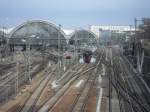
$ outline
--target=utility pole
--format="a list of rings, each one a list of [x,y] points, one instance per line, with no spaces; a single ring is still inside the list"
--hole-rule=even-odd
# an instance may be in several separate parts
[[[26,65],[26,74],[25,72],[26,76],[26,79],[30,81],[28,82],[31,83],[31,70],[30,72],[31,66],[31,39],[32,37],[27,35],[26,39],[25,37],[26,41],[26,63],[25,61]]]
[[[137,19],[136,17],[134,21],[135,25],[135,33],[134,42],[136,46],[135,48],[135,52],[134,52],[136,55],[137,60],[136,65],[137,65],[137,69],[141,74],[142,70],[142,66],[141,66],[143,62],[142,63],[143,59],[142,61],[144,54],[144,50],[142,53],[142,57],[139,50],[140,49],[141,49],[139,45],[138,41],[136,37],[137,35],[136,36],[137,28],[137,23],[138,21],[142,21],[142,19]],[[137,52],[136,53],[136,51],[137,51]]]
[[[28,39],[27,44],[27,51],[28,65],[28,77],[31,84],[31,71],[30,70],[31,66],[30,62],[31,64],[30,60],[31,62],[31,42],[30,44],[31,40],[31,37],[28,37],[27,41]]]
[[[74,40],[75,44],[74,49],[74,55],[75,63],[76,65],[76,61],[77,51],[77,30],[75,30],[75,40],[74,38],[75,42]]]
[[[100,36],[102,29],[99,28],[99,36],[98,43],[99,45],[98,46],[100,47]],[[102,40],[102,39],[101,38],[101,40]],[[103,42],[103,44],[104,44],[104,43]]]
[[[57,66],[58,70],[58,74],[60,77],[61,73],[62,70],[61,69],[61,56],[60,58],[61,54],[60,50],[61,51],[60,49],[62,47],[60,46],[61,42],[60,41],[60,37],[61,25],[59,24],[58,37],[58,55],[59,53],[58,60],[58,68]]]
[[[45,42],[42,38],[42,66],[44,70],[44,64],[45,66],[44,62],[45,64],[45,51],[44,53],[45,49]]]
[[[16,86],[15,89],[16,87],[15,92],[16,96],[17,96],[19,85],[19,75],[20,69],[19,71],[20,61],[20,55],[19,54],[15,54],[18,56],[16,57],[17,59],[16,72],[16,77],[15,75],[16,79],[15,77],[16,81]]]

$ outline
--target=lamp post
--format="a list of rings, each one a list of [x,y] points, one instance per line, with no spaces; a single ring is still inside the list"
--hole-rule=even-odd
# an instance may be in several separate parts
[[[134,42],[136,46],[137,44],[136,48],[139,48],[136,50],[135,48],[135,53],[134,51],[135,55],[137,50],[137,55],[136,56],[137,60],[136,65],[137,65],[137,69],[141,74],[142,72],[142,66],[144,58],[144,51],[142,51],[142,56],[140,56],[139,45],[138,45],[138,41],[136,37],[137,27],[137,22],[139,21],[143,21],[143,19],[139,19],[135,18],[134,20],[135,28],[135,33]]]
[[[74,40],[75,44],[74,49],[74,53],[75,65],[76,63],[77,58],[76,60],[77,54],[77,30],[75,30],[75,40],[74,38],[75,42]]]
[[[29,83],[31,83],[31,79],[32,81],[31,76],[31,69],[30,71],[31,67],[31,42],[32,38],[36,38],[38,36],[34,35],[29,35],[31,36],[26,35],[28,36],[21,40],[23,43],[26,43],[26,63],[25,61],[26,65],[26,74],[25,72],[26,76],[26,79],[29,79]]]
[[[59,53],[58,60],[58,65],[57,69],[59,77],[61,74],[61,70],[62,72],[61,67],[61,63],[62,65],[61,60],[61,56],[60,58],[61,54],[60,56],[61,52],[60,54],[61,49],[60,51],[61,45],[60,46],[61,41],[60,43],[60,37],[61,25],[59,23],[58,35],[58,39],[57,37],[58,43],[58,55]]]
[[[18,53],[16,58],[17,58],[16,73],[16,77],[15,75],[16,79],[16,85],[15,89],[16,87],[15,92],[16,96],[17,96],[19,85],[19,74],[20,70],[19,65],[20,67],[20,62],[21,58],[19,54]]]
[[[97,37],[99,37],[98,41],[99,47],[100,45],[100,34],[102,30],[102,29],[99,28],[99,32],[98,30],[99,34],[99,36]]]

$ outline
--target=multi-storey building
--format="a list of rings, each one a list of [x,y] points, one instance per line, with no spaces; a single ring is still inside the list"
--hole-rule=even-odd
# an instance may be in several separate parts
[[[135,27],[130,25],[123,26],[117,25],[90,25],[89,29],[99,37],[101,37],[101,33],[100,35],[101,31],[105,30],[103,31],[107,31],[106,30],[116,33],[124,32],[135,31]]]

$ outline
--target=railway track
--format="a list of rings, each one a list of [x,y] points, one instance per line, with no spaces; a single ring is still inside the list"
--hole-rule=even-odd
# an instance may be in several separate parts
[[[69,112],[83,112],[85,110],[85,106],[87,102],[88,98],[89,100],[89,95],[91,88],[92,88],[96,78],[96,71],[94,72],[95,69],[89,72],[93,72],[91,76],[91,73],[89,79],[87,82],[82,92],[77,99],[73,105]]]
[[[22,109],[21,112],[31,112],[33,110],[35,102],[36,102],[44,89],[51,77],[56,68],[57,67],[53,68],[53,70],[45,74],[48,74],[45,76],[47,77],[43,79],[39,85],[39,86],[34,92],[28,100]]]
[[[0,67],[0,80],[2,80],[5,76],[6,73],[7,75],[8,71],[12,71],[16,65],[16,63],[12,62],[14,63],[5,64],[1,64]]]
[[[25,101],[20,105],[18,104],[11,109],[10,108],[8,112],[48,112],[46,111],[55,112],[59,112],[55,110],[60,102],[64,101],[69,98],[65,98],[64,96],[65,94],[69,94],[67,96],[71,95],[70,90],[71,92],[71,88],[73,88],[73,85],[76,86],[82,85],[82,88],[76,87],[78,88],[76,92],[76,96],[75,98],[75,93],[72,94],[74,98],[72,99],[72,103],[69,103],[67,106],[66,104],[66,108],[69,107],[68,110],[68,112],[72,112],[85,111],[85,106],[87,110],[87,102],[91,94],[90,90],[93,89],[94,91],[94,84],[97,76],[96,75],[95,69],[100,65],[104,56],[104,53],[101,54],[101,57],[97,57],[97,63],[93,64],[86,65],[82,65],[80,64],[70,68],[70,70],[68,70],[57,80],[56,81],[58,85],[58,87],[54,88],[50,87],[53,85],[51,85],[53,80],[52,79],[54,72],[55,71],[46,73],[45,78],[41,79],[41,80],[37,85],[37,87]],[[44,97],[44,95],[48,94],[49,92],[51,95],[47,96],[49,97]],[[52,92],[53,92],[52,95],[51,92]],[[71,105],[69,106],[68,106],[69,104]]]
[[[0,104],[4,104],[6,102],[10,99],[14,97],[17,94],[16,91],[17,78],[18,80],[18,87],[20,87],[26,83],[27,83],[28,79],[26,78],[28,78],[26,74],[26,66],[24,61],[26,60],[19,60],[21,61],[19,67],[19,73],[17,77],[16,72],[17,74],[16,62],[7,63],[3,62],[3,64],[0,64],[1,77],[0,78]],[[38,72],[42,70],[43,59],[41,58],[41,54],[39,53],[33,53],[32,56],[33,56],[31,61],[31,65],[29,66],[33,67],[31,69],[31,77],[34,77]],[[46,54],[45,59],[45,61],[48,60],[52,59],[51,58],[49,54]],[[26,57],[24,53],[23,54],[22,52],[21,57],[24,59]],[[19,54],[14,54],[17,55]],[[48,62],[43,62],[46,63]],[[55,55],[54,53],[53,55]],[[56,56],[57,58],[57,55]]]
[[[30,111],[30,108],[31,110],[35,101],[36,103],[37,98],[42,91],[44,87],[47,82],[47,81],[51,76],[51,75],[55,70],[56,66],[53,67],[55,68],[49,68],[49,67],[42,71],[41,75],[38,80],[38,82],[36,82],[36,87],[31,87],[35,89],[31,90],[33,91],[27,95],[27,98],[23,98],[25,99],[19,103],[15,104],[14,106],[7,110],[9,111],[6,112],[19,112],[26,111]],[[48,72],[45,72],[46,71]]]
[[[60,111],[60,108],[64,108],[62,109],[61,110],[61,111],[65,111],[68,112],[69,110],[73,105],[76,100],[77,102],[78,97],[80,96],[82,92],[85,87],[85,86],[87,83],[87,81],[91,78],[89,78],[91,71],[86,75],[80,76],[80,73],[79,76],[70,86],[65,92],[59,99],[55,104],[50,110],[51,112],[55,112]]]
[[[82,112],[95,112],[96,111],[97,99],[97,87],[96,82],[97,82],[95,78],[92,82],[91,87],[90,85],[90,90],[88,92],[84,101],[85,102],[81,102],[83,103],[81,109]]]
[[[128,65],[121,55],[117,55],[117,57],[114,53],[115,57],[113,60],[113,67],[114,75],[111,77],[113,77],[112,84],[115,88],[117,92],[120,104],[120,108],[121,112],[129,112],[127,111],[134,112],[149,112],[150,110],[149,103],[148,105],[147,99],[145,99],[146,94],[144,94],[146,90],[148,94],[148,90],[147,89],[143,90],[143,88],[147,88],[146,87],[142,81],[140,79],[142,78],[136,74],[130,67],[130,65]]]
[[[4,75],[3,79],[1,79],[0,88],[0,97],[1,95],[0,100],[0,104],[2,104],[15,96],[16,92],[16,84],[17,78],[16,80],[17,76],[14,74],[16,74],[16,70],[11,71],[9,72],[11,73]],[[25,69],[25,68],[22,64],[20,67],[21,70],[18,76],[18,86],[20,87],[26,83],[27,83],[27,79],[28,80],[26,76]],[[31,71],[33,77],[34,75],[34,74],[40,71],[40,66],[35,69]],[[36,66],[37,65],[33,65],[33,64],[37,64],[38,66],[38,63],[33,63],[32,65],[32,66]]]
[[[55,79],[56,78],[52,79],[49,81],[48,87],[45,88],[45,92],[44,90],[43,92],[39,99],[36,103],[35,105],[37,105],[34,107],[37,107],[33,110],[31,111],[36,112],[37,111],[45,105],[43,104],[47,104],[45,103],[49,101],[47,100],[49,100],[54,96],[58,93],[56,92],[59,92],[60,88],[64,88],[62,87],[67,83],[65,82],[64,81],[63,85],[59,85],[59,88],[57,85],[56,89],[54,86],[53,88],[53,82]],[[70,71],[75,70],[71,73],[74,74],[75,72],[76,71],[82,66],[84,65],[79,65],[77,64],[75,65],[68,70],[68,71],[72,70]],[[66,71],[64,74],[66,74],[70,75],[69,72]],[[64,77],[64,76],[65,75],[61,76]]]
[[[38,112],[42,112],[49,111],[57,102],[64,94],[73,83],[79,76],[76,74],[80,74],[84,68],[86,66],[82,66],[75,74],[61,89],[50,99],[38,110]]]
[[[54,73],[56,72],[52,71],[49,73],[47,74],[52,74],[47,76],[42,80],[40,80],[42,81],[38,84],[37,89],[34,90],[30,97],[26,100],[24,104],[21,105],[23,106],[18,106],[14,109],[11,110],[11,108],[9,112],[31,112],[32,111],[33,112],[37,110],[36,107],[37,103],[39,99],[42,95],[44,91],[43,90],[47,87],[45,86],[49,86],[48,83],[49,83],[53,73]],[[42,106],[47,102],[45,101],[40,105]],[[75,65],[74,67],[76,67]]]
[[[91,94],[90,95],[90,90],[94,87],[94,83],[96,79],[97,75],[96,76],[97,69],[94,69],[100,64],[102,60],[102,57],[104,56],[99,57],[101,58],[98,57],[99,60],[97,64],[95,64],[97,65],[89,68],[85,68],[88,70],[86,70],[80,74],[78,80],[75,80],[79,83],[73,82],[75,83],[71,85],[69,89],[65,92],[61,98],[60,97],[57,103],[55,103],[55,105],[48,111],[51,112],[56,112],[60,111],[65,112],[81,112],[85,111],[85,106],[86,108],[87,101],[89,98]],[[74,85],[75,86],[79,84],[81,84],[81,80],[83,84],[79,86],[82,86],[77,88],[81,88],[79,89],[75,89]],[[84,79],[83,81],[82,77],[84,77]],[[84,83],[83,82],[84,80]],[[96,108],[96,105],[95,106]]]
[[[79,111],[84,110],[84,109],[86,102],[89,97],[90,91],[88,91],[92,88],[95,81],[96,75],[95,75],[96,73],[92,71],[100,64],[102,60],[99,60],[97,64],[93,66],[87,66],[82,72],[78,73],[75,74],[73,78],[69,80],[69,82],[63,87],[65,88],[61,88],[61,90],[46,103],[38,110],[36,111],[39,112],[48,112],[46,111],[53,112],[59,112],[57,111],[68,112],[77,111],[78,108],[82,109]],[[81,84],[82,83],[84,83],[80,89],[76,90],[75,90],[74,86],[77,86]],[[90,75],[90,73],[93,73],[93,75]],[[101,57],[100,59],[102,59]],[[63,108],[62,106],[63,104]],[[93,76],[95,77],[92,77]]]

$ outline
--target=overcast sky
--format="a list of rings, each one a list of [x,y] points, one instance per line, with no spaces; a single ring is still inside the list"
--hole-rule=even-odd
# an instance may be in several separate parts
[[[48,20],[57,25],[60,24],[65,28],[71,28],[86,27],[93,24],[96,25],[130,25],[134,23],[134,18],[137,17],[150,17],[150,0],[0,0],[0,26],[5,26],[10,27],[18,25],[27,20],[31,20],[38,19]]]

